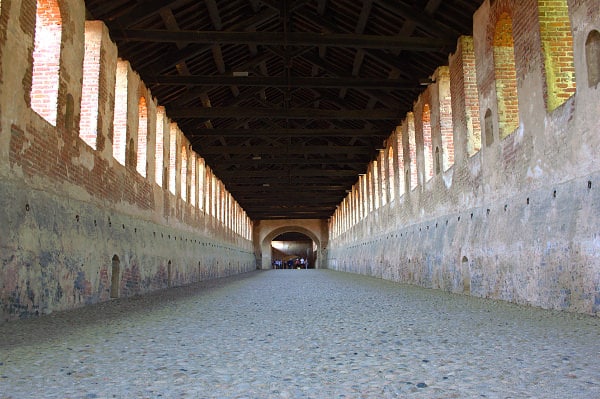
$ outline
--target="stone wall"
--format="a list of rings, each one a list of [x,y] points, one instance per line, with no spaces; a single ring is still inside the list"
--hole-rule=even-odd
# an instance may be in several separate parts
[[[591,59],[590,38],[600,27],[600,4],[594,0],[571,1],[557,5],[557,13],[565,11],[568,2],[568,15],[557,18],[559,44],[547,45],[549,34],[540,35],[540,21],[551,6],[548,2],[496,0],[486,1],[475,14],[473,38],[460,38],[455,53],[449,57],[450,91],[452,106],[454,164],[447,170],[436,170],[430,179],[432,147],[423,135],[423,104],[430,104],[433,149],[439,142],[442,153],[448,151],[443,142],[442,129],[433,122],[448,116],[434,96],[441,94],[439,78],[415,102],[415,107],[387,142],[390,147],[399,142],[398,163],[387,163],[395,168],[395,200],[385,205],[376,206],[364,215],[348,215],[353,211],[336,212],[330,223],[330,239],[327,256],[329,268],[358,273],[460,293],[505,300],[517,303],[598,315],[600,311],[600,128],[600,87],[587,83],[600,59]],[[495,79],[506,74],[506,65],[499,65],[497,57],[511,41],[514,45],[516,88],[514,95],[509,94],[510,89]],[[503,42],[499,51],[494,49],[495,29],[511,19],[513,37]],[[569,51],[554,56],[547,49],[564,47],[572,39],[573,56],[569,60]],[[508,116],[507,108],[518,105],[518,118]],[[572,38],[565,38],[565,25],[569,20]],[[369,198],[359,198],[359,203],[369,203]],[[548,65],[557,57],[560,65]]]
[[[213,208],[208,181],[212,176],[199,157],[189,150],[189,143],[156,102],[152,95],[126,61],[117,59],[117,49],[101,22],[85,22],[85,5],[79,0],[43,0],[38,8],[51,16],[52,24],[59,24],[58,47],[47,46],[47,52],[56,47],[59,68],[46,68],[36,49],[36,1],[3,0],[0,11],[0,309],[2,320],[68,309],[117,297],[127,297],[159,289],[257,269],[253,250],[251,226],[240,207],[219,207],[220,213],[204,211]],[[120,133],[125,157],[121,162],[114,157],[119,150],[114,144]],[[120,92],[116,84],[119,67],[123,70],[125,92]],[[118,94],[124,94],[122,106],[116,100]],[[123,117],[115,123],[115,111]],[[54,102],[43,99],[49,93]],[[58,81],[56,88],[47,82]]]

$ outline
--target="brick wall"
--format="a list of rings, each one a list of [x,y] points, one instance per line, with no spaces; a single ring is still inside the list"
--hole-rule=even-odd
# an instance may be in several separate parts
[[[563,39],[557,47],[565,46],[568,51],[551,55],[542,44],[553,39],[543,37],[537,0],[484,2],[474,17],[474,37],[459,39],[456,53],[450,56],[447,93],[443,75],[419,96],[402,126],[389,139],[398,142],[399,174],[404,160],[410,188],[388,205],[367,213],[358,223],[340,226],[342,213],[337,212],[330,228],[338,233],[330,242],[327,261],[330,268],[478,296],[596,315],[600,314],[600,248],[595,227],[598,223],[596,182],[600,177],[600,161],[593,149],[600,148],[600,107],[600,86],[577,87],[577,93],[555,96],[565,105],[552,109],[548,97],[548,66],[569,60],[569,50],[573,55],[576,76],[587,76],[587,59],[599,60],[585,45],[590,31],[597,31],[600,25],[597,0],[571,0],[567,16],[563,7],[553,22],[559,37],[564,38],[565,21],[571,21],[573,36],[571,49]],[[415,172],[423,163],[418,147],[425,147],[411,125],[416,119],[417,129],[428,119],[425,104],[431,104],[432,144],[444,147],[449,138],[449,124],[443,126],[449,95],[456,162],[426,184],[417,180]],[[485,115],[486,147],[481,149],[480,116]],[[363,200],[371,202],[373,194],[364,193]],[[492,130],[500,124],[500,135]]]
[[[36,30],[36,1],[26,0],[20,2],[3,2],[0,17],[0,72],[0,178],[3,189],[0,196],[0,264],[7,266],[0,268],[0,311],[2,320],[66,309],[108,299],[112,280],[123,297],[165,287],[166,279],[174,285],[256,269],[251,240],[251,222],[223,186],[222,212],[236,208],[241,224],[237,227],[243,236],[231,232],[231,215],[225,226],[162,189],[162,164],[147,166],[147,160],[157,152],[157,159],[164,155],[169,133],[162,131],[167,140],[157,137],[155,125],[169,123],[163,110],[150,101],[151,95],[126,61],[118,61],[116,46],[111,42],[106,27],[99,22],[85,22],[85,5],[79,0],[60,1],[63,18],[70,23],[62,25],[50,21],[59,21],[57,2],[39,1],[40,21]],[[39,40],[44,26],[58,27],[56,39],[60,53],[54,53],[54,63],[42,61]],[[47,102],[51,112],[36,106],[41,70],[57,81]],[[113,275],[112,259],[119,259],[118,276]],[[228,259],[225,267],[213,267],[217,259]],[[167,263],[171,264],[171,279],[166,278]],[[178,170],[174,181],[181,182]],[[33,40],[38,37],[37,51]],[[196,185],[190,175],[189,184]]]

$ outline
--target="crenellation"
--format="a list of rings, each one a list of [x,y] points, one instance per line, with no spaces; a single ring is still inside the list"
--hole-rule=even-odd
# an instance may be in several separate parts
[[[596,50],[585,46],[590,31],[597,31],[600,15],[586,13],[597,5],[597,1],[564,2],[566,1],[485,1],[474,17],[474,38],[460,38],[455,53],[449,56],[448,78],[451,120],[444,125],[453,131],[453,143],[444,148],[441,117],[447,112],[439,78],[420,95],[404,122],[396,130],[399,134],[397,140],[407,179],[417,171],[419,177],[391,203],[368,214],[358,222],[348,225],[344,213],[334,213],[328,259],[330,268],[460,293],[555,309],[598,315],[600,293],[598,242],[592,230],[600,213],[593,188],[600,172],[597,154],[600,107],[600,91],[596,86],[579,83],[589,77],[589,58],[600,59]],[[429,146],[424,127],[431,120],[434,155],[436,146],[455,151],[454,163],[445,173],[435,174],[429,182],[426,156]]]
[[[158,185],[156,179],[181,184],[182,162],[168,163],[173,150],[156,139],[158,129],[169,141],[169,117],[126,60],[119,61],[116,46],[111,40],[106,25],[97,21],[85,21],[85,5],[79,0],[38,0],[39,10],[48,12],[36,22],[36,1],[27,0],[22,2],[3,1],[0,17],[0,54],[11,54],[10,58],[4,57],[0,74],[2,88],[0,138],[3,148],[0,163],[3,190],[0,196],[1,214],[1,239],[0,302],[2,320],[49,313],[106,300],[112,297],[139,295],[157,289],[254,270],[256,266],[251,241],[251,223],[241,209],[242,226],[234,233],[230,221],[205,213],[190,196],[183,202],[167,190],[168,184]],[[46,35],[45,39],[53,42],[34,53],[34,32],[45,24],[59,26],[61,35]],[[37,94],[35,87],[45,85],[31,76],[48,73],[57,83]],[[220,266],[214,253],[207,254],[205,249],[208,244],[220,248]],[[48,51],[58,63],[40,62],[41,53]],[[221,208],[224,214],[237,203],[228,198]],[[195,179],[182,180],[188,192],[197,183]],[[60,16],[65,23],[50,24],[47,18]],[[37,106],[35,101],[49,95],[54,99]],[[205,202],[211,206],[220,199],[209,197]],[[174,133],[177,143],[182,142],[180,131]],[[156,173],[164,167],[169,167],[169,174]],[[37,56],[38,67],[32,67]],[[172,262],[167,274],[167,261]]]

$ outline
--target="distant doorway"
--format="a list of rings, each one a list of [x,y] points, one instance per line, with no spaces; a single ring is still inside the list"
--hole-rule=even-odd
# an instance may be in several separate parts
[[[315,268],[316,254],[317,247],[311,238],[304,234],[293,232],[289,232],[278,235],[271,242],[271,260],[273,269],[311,269]]]

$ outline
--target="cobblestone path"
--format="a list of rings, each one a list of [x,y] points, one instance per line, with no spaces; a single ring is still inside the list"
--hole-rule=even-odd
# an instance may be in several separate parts
[[[600,318],[555,312],[402,285],[366,277],[323,270],[271,270],[171,289],[139,298],[119,300],[39,318],[0,324],[0,398],[432,398],[600,398]]]

